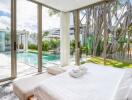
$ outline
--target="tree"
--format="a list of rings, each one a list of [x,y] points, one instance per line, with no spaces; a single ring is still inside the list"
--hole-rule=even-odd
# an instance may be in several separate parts
[[[42,42],[42,50],[44,51],[48,51],[49,49],[49,45],[50,45],[49,41],[46,40]]]
[[[33,50],[37,50],[37,45],[33,44],[29,44],[28,47],[29,49]]]
[[[73,54],[75,51],[75,40],[72,40],[70,43],[70,47],[71,51],[70,49],[71,52],[70,52],[73,56]]]
[[[55,49],[59,46],[60,42],[60,40],[59,40],[54,39],[50,40],[50,43],[51,49]]]
[[[49,35],[49,31],[45,31],[43,34],[43,37]]]
[[[131,36],[132,34],[132,23],[131,23],[128,28],[128,32],[129,32]]]

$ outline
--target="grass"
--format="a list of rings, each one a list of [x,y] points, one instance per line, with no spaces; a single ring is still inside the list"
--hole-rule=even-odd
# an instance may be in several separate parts
[[[132,64],[119,61],[110,59],[106,59],[105,67],[106,66],[110,66],[118,68],[132,68]],[[97,64],[104,65],[104,59],[100,57],[91,57],[90,60],[89,58],[87,62],[91,62]]]
[[[28,52],[31,53],[38,53],[38,50],[28,49]],[[43,51],[42,50],[42,54],[48,53]]]
[[[38,53],[38,51],[36,50],[28,49],[28,52],[31,53]]]
[[[106,66],[110,66],[118,68],[132,68],[132,64],[128,63],[115,60],[110,59],[106,59],[105,67]],[[97,64],[104,65],[104,59],[100,57],[89,57],[91,58],[87,60],[88,64],[90,62]],[[35,50],[30,50],[32,49],[28,50],[28,52],[35,53],[39,53]],[[85,63],[87,62],[82,62],[82,64]]]

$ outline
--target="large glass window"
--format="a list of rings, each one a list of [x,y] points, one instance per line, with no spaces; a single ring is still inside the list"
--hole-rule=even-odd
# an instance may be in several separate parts
[[[71,13],[70,16],[70,27],[69,31],[70,41],[70,64],[73,64],[71,65],[75,64],[75,35],[74,26],[74,22],[73,13]]]
[[[11,76],[11,31],[10,33],[11,27],[10,23],[11,21],[11,0],[0,0],[0,80],[3,79],[7,78]]]
[[[107,11],[106,8],[103,4],[99,5],[95,5],[94,7],[89,7],[85,9],[81,10],[80,15],[80,20],[81,24],[80,31],[80,35],[81,45],[81,61],[88,62],[90,61],[91,62],[99,64],[103,64],[116,67],[125,67],[131,65],[132,59],[132,34],[132,19],[129,15],[131,11],[131,0],[121,0],[113,2],[112,1],[109,5],[105,5],[110,9],[108,10]],[[104,17],[105,11],[106,9],[106,14],[106,18]]]
[[[31,2],[26,0],[17,0],[17,69],[18,75],[22,75],[29,74],[39,71],[37,70],[38,64],[38,60],[37,43],[37,4]]]
[[[57,65],[55,64],[60,64],[60,17],[59,12],[57,12],[53,10],[43,7],[43,30],[42,37],[43,35],[42,40],[42,49],[43,53],[42,58],[43,67],[47,67]]]

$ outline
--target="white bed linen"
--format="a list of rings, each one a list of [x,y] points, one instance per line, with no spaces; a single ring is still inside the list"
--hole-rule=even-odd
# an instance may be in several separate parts
[[[45,81],[38,87],[34,90],[34,93],[38,100],[112,100],[112,96],[114,96],[115,91],[120,83],[121,80],[125,72],[125,69],[120,69],[116,68],[106,67],[100,65],[92,64],[91,63],[82,65],[88,68],[88,70],[87,74],[83,76],[78,78],[74,78],[69,75],[68,73],[69,71],[66,72],[56,76],[50,78]]]

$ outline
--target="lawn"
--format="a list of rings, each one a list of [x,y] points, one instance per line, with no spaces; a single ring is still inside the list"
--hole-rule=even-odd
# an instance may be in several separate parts
[[[28,52],[31,53],[38,53],[38,50],[28,49]],[[43,51],[42,50],[43,55],[45,53],[48,53]]]
[[[120,68],[132,68],[132,64],[119,61],[108,59],[107,58],[105,65],[106,66],[110,66]],[[87,62],[91,62],[97,64],[104,65],[104,59],[100,57],[91,57],[90,60],[89,58]]]

